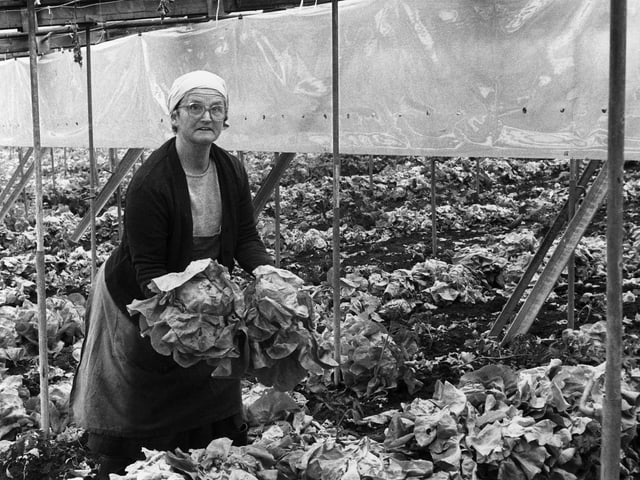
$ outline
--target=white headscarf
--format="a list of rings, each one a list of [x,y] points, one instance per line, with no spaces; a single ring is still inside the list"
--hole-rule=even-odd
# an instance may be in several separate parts
[[[174,81],[168,95],[167,102],[168,111],[171,113],[188,91],[198,88],[204,88],[216,90],[224,97],[227,111],[229,107],[228,95],[225,81],[217,75],[207,71],[200,70],[190,72],[179,77]]]

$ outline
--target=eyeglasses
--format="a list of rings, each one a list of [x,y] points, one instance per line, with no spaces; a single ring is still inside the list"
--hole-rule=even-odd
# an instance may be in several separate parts
[[[189,115],[194,118],[200,118],[204,115],[205,111],[208,111],[213,121],[221,121],[225,119],[226,115],[226,110],[223,104],[215,104],[209,107],[207,107],[200,103],[190,103],[186,105],[181,105],[177,108],[182,108],[186,110]]]

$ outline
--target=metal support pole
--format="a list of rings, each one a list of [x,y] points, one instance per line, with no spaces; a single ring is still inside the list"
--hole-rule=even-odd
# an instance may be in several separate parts
[[[126,175],[140,156],[143,149],[139,148],[133,148],[128,150],[118,164],[115,170],[101,190],[96,196],[94,205],[96,212],[100,212],[120,185]],[[92,220],[91,216],[88,212],[82,219],[76,227],[74,231],[69,238],[72,242],[78,242],[84,233],[90,226]]]
[[[280,235],[281,227],[280,216],[281,218],[280,193],[280,186],[279,181],[276,185],[274,193],[274,204],[275,226],[275,240],[274,244],[275,254],[275,263],[276,267],[280,268],[281,262],[281,239]]]
[[[22,191],[23,205],[25,213],[25,217],[29,218],[29,212],[28,197],[26,189],[26,184]],[[19,174],[21,179],[23,179],[25,174],[24,169],[24,158],[22,149],[20,147],[19,152]],[[36,158],[34,154],[34,159]]]
[[[44,235],[43,216],[42,169],[42,155],[39,112],[39,88],[38,83],[37,60],[36,18],[34,0],[28,0],[27,5],[29,36],[30,76],[34,150],[35,167],[36,177],[35,183],[36,197],[35,201],[37,249],[35,258],[37,278],[36,282],[38,313],[38,338],[40,390],[40,405],[41,415],[40,424],[44,438],[48,438],[50,427],[49,404],[48,372],[47,323],[45,272]]]
[[[476,167],[475,184],[476,196],[479,200],[480,192],[480,173],[481,169],[480,158],[476,157]]]
[[[122,239],[123,231],[122,203],[122,194],[120,184],[116,189],[115,196],[117,211],[118,227],[119,239]],[[116,148],[110,148],[109,150],[110,166],[111,164],[112,174],[115,172],[118,162]]]
[[[51,146],[50,151],[51,168],[52,182],[52,188],[55,193],[57,191],[56,184],[56,171],[55,167],[54,150]]]
[[[370,191],[373,191],[373,157],[372,155],[368,157],[368,165],[369,181],[369,185]]]
[[[568,272],[567,307],[567,314],[568,328],[573,329],[575,328],[575,254],[571,253],[567,266]],[[577,169],[577,159],[570,159],[570,176],[568,202],[568,216],[567,221],[569,223],[575,212],[577,192],[576,188],[578,172]]]
[[[26,153],[23,153],[21,148],[18,148],[18,165],[12,175],[3,189],[0,193],[0,205],[2,208],[0,211],[0,220],[1,222],[8,210],[13,204],[15,200],[20,194],[23,188],[14,187],[17,181],[19,186],[25,181],[24,174],[24,168],[29,158],[33,152],[33,148],[29,148]],[[5,201],[9,196],[9,201],[5,202]],[[15,197],[13,201],[11,201],[11,197]]]
[[[495,337],[500,333],[508,321],[512,319],[513,313],[543,261],[565,224],[568,208],[568,200],[563,206],[549,229],[543,238],[536,252],[530,261],[526,269],[497,319],[489,332],[489,337]],[[588,188],[590,180],[593,174],[599,167],[601,162],[597,160],[591,160],[582,173],[578,182],[580,196]]]
[[[254,211],[256,219],[264,207],[274,191],[280,179],[292,161],[295,157],[295,153],[289,152],[279,153],[276,157],[274,165],[262,183],[258,191],[253,198]]]
[[[435,157],[431,157],[431,209],[432,231],[432,257],[437,258],[438,239],[437,232],[437,215],[436,208],[437,210],[436,193],[436,161]]]
[[[620,475],[621,419],[622,322],[623,315],[622,294],[622,240],[624,235],[623,222],[623,183],[625,129],[626,47],[627,19],[627,0],[610,0],[610,35],[608,125],[608,156],[606,168],[609,172],[607,196],[607,321],[605,387],[605,396],[603,402],[603,418],[601,448],[601,480],[617,479]]]
[[[341,314],[340,307],[341,303],[340,286],[341,267],[340,258],[340,191],[339,187],[341,168],[339,148],[339,45],[338,0],[332,0],[332,111],[333,127],[332,131],[333,139],[333,259],[333,296],[334,342],[334,360],[340,364],[341,350]],[[340,368],[336,367],[334,371],[334,380],[336,386],[340,384]]]
[[[511,341],[518,335],[526,333],[538,314],[543,304],[553,289],[559,277],[566,267],[569,257],[575,249],[597,211],[606,198],[608,178],[608,168],[602,168],[590,187],[583,200],[560,239],[555,249],[531,290],[527,298],[505,334],[501,344],[503,346]]]
[[[97,271],[96,261],[97,253],[95,216],[96,212],[95,203],[97,170],[95,156],[93,132],[92,92],[91,67],[90,25],[85,25],[86,39],[86,60],[88,123],[89,158],[90,164],[90,197],[89,202],[90,208],[91,230],[91,281],[94,281]]]
[[[19,195],[23,192],[26,185],[31,179],[34,173],[35,167],[35,159],[29,166],[20,179],[19,183],[17,184],[0,209],[0,222],[4,219],[13,206]],[[28,154],[30,156],[33,150],[31,148]],[[16,175],[20,175],[18,171],[15,171]],[[26,159],[22,161],[26,164]],[[1,196],[5,198],[6,194]],[[27,210],[26,214],[29,214]]]
[[[66,178],[68,174],[68,152],[67,147],[64,147],[63,150],[63,167],[64,177]]]

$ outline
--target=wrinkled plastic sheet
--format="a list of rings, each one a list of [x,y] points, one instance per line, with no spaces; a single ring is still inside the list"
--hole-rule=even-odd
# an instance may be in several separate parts
[[[339,107],[340,149],[341,153],[403,155],[606,158],[609,43],[609,2],[596,0],[346,0],[339,3]],[[210,22],[135,35],[94,46],[91,50],[94,146],[99,147],[155,147],[171,136],[165,99],[173,78],[192,69],[208,69],[226,78],[230,92],[230,124],[217,143],[231,150],[322,152],[332,150],[332,77],[331,4]],[[74,62],[72,52],[58,52],[41,56],[38,63],[41,144],[53,147],[88,146],[86,56],[84,49],[82,66]],[[0,145],[27,146],[33,144],[28,59],[0,61],[0,100],[3,114],[0,119]],[[640,159],[640,4],[630,2],[628,9],[626,120],[626,157]]]

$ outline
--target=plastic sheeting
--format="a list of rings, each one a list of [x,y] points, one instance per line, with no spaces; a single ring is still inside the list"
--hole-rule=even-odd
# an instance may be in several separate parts
[[[340,49],[340,149],[341,153],[442,156],[481,156],[606,158],[608,86],[609,2],[598,0],[346,0],[339,3]],[[95,147],[155,147],[171,135],[164,99],[173,78],[192,69],[209,69],[226,78],[230,93],[230,126],[217,143],[231,150],[313,152],[332,151],[331,4],[138,34],[92,47],[94,142]],[[43,55],[38,62],[42,146],[77,147],[88,145],[85,66],[74,63],[71,51]],[[32,145],[28,59],[0,61],[1,145]],[[628,10],[626,146],[627,159],[640,159],[640,39],[640,5],[631,1]]]

